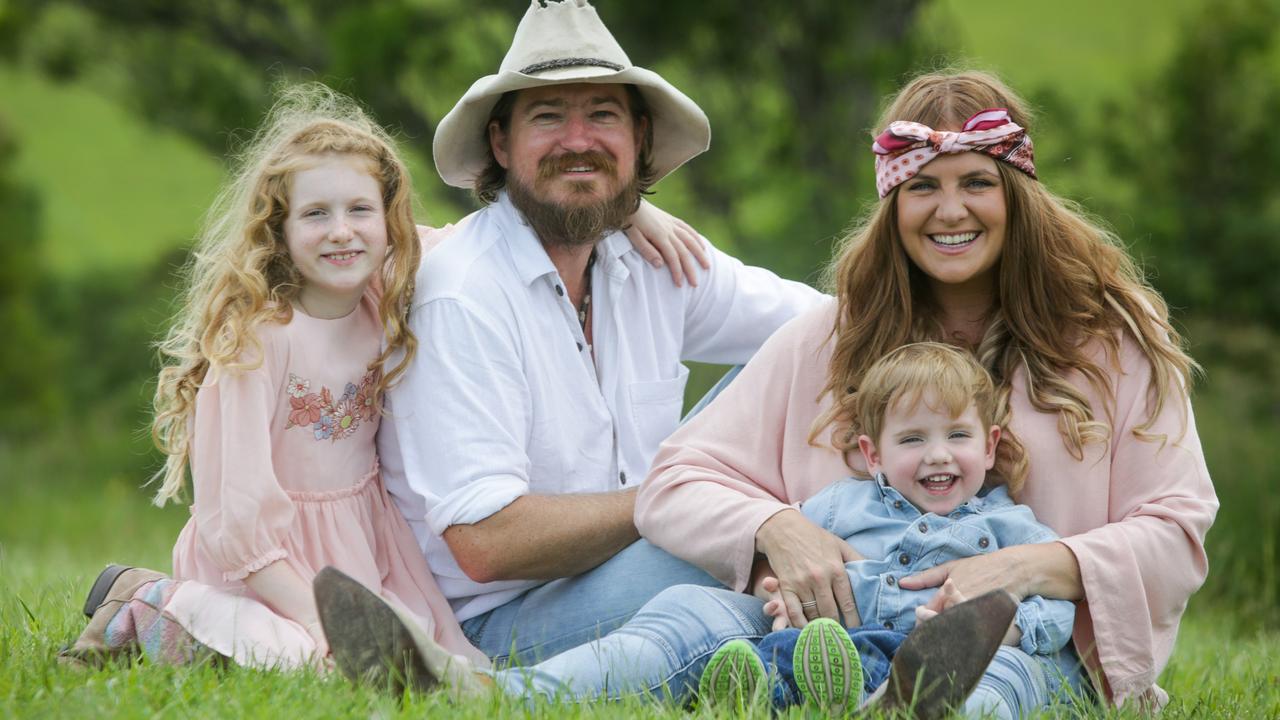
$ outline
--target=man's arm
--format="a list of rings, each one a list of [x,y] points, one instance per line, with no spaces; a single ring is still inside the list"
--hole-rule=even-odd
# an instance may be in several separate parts
[[[636,490],[618,492],[554,496],[542,495],[524,495],[494,514],[473,524],[460,524],[449,527],[442,535],[461,568],[475,582],[490,582],[502,580],[548,580],[575,575],[597,566],[639,538],[633,520]]]

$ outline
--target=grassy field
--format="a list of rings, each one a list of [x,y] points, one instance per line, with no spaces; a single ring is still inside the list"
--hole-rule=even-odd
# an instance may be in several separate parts
[[[0,717],[148,717],[176,712],[186,716],[413,717],[449,713],[463,717],[524,716],[528,709],[510,700],[451,708],[439,695],[394,700],[335,678],[202,668],[176,670],[128,663],[86,675],[65,670],[52,661],[55,650],[83,627],[79,607],[88,584],[105,562],[116,561],[167,569],[173,540],[187,515],[186,508],[153,509],[138,484],[155,459],[133,425],[149,387],[114,388],[117,397],[79,413],[74,427],[57,430],[21,446],[0,440]],[[1199,344],[1213,339],[1240,356],[1213,367],[1196,401],[1206,453],[1224,496],[1237,499],[1209,539],[1213,571],[1209,593],[1192,599],[1172,662],[1160,682],[1175,698],[1165,718],[1280,718],[1279,499],[1274,492],[1280,455],[1271,432],[1238,432],[1277,403],[1274,348],[1280,347],[1274,332],[1259,340],[1225,335],[1209,325],[1189,333]],[[0,118],[18,137],[17,176],[40,191],[45,259],[58,278],[148,267],[166,252],[189,241],[223,174],[219,160],[181,136],[148,126],[119,104],[82,85],[62,85],[0,63]],[[1177,24],[1203,0],[1125,3],[1091,0],[1070,4],[987,2],[980,13],[960,0],[940,0],[927,7],[919,26],[958,59],[998,71],[1033,99],[1049,92],[1071,107],[1095,108],[1100,99],[1124,94],[1129,84],[1154,72],[1173,50]],[[557,715],[678,717],[680,710],[632,704],[542,708]],[[1040,117],[1047,141],[1036,146],[1050,185],[1071,160],[1072,149],[1053,144],[1054,116]],[[410,162],[435,222],[453,220],[460,211],[432,200],[437,181],[428,163],[416,155]],[[1070,178],[1076,188],[1097,188],[1100,168]],[[1138,716],[1094,711],[1091,717]],[[692,392],[710,383],[705,371]]]

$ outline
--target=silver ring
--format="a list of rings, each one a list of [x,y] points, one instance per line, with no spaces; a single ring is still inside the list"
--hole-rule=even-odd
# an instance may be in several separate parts
[[[802,601],[801,604],[802,609],[815,609],[818,605],[817,601]]]

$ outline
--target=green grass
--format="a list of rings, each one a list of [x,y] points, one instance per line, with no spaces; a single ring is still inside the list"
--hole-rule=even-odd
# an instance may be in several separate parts
[[[53,660],[57,649],[81,631],[84,621],[78,611],[89,584],[104,564],[113,561],[168,569],[170,547],[186,517],[185,507],[158,510],[148,505],[137,479],[116,475],[100,477],[62,440],[24,448],[0,447],[0,496],[6,500],[0,506],[0,717],[150,717],[175,713],[195,717],[341,717],[418,718],[448,713],[463,718],[522,717],[530,713],[586,717],[685,717],[682,709],[639,702],[529,708],[514,700],[474,701],[454,709],[441,694],[399,699],[354,686],[337,677],[231,669],[158,667],[144,662],[121,662],[99,671],[81,672],[61,667]],[[1173,659],[1160,682],[1175,697],[1163,718],[1215,717],[1268,718],[1280,717],[1280,629],[1242,609],[1196,597],[1186,615]],[[1140,717],[1136,712],[1112,713],[1095,710],[1090,717]]]

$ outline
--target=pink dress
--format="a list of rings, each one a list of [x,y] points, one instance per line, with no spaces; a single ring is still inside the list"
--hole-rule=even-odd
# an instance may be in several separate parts
[[[308,583],[326,565],[334,565],[389,601],[409,611],[442,646],[487,666],[487,659],[467,641],[434,580],[412,534],[380,482],[374,437],[379,423],[371,394],[377,378],[367,368],[381,350],[382,334],[374,293],[368,293],[351,315],[326,321],[295,311],[290,323],[260,325],[262,364],[253,371],[211,373],[198,392],[192,428],[191,466],[194,490],[192,516],[178,538],[173,554],[173,578],[181,582],[164,610],[198,641],[248,667],[295,667],[312,662],[315,644],[302,626],[274,612],[243,582],[247,575],[283,559]]]

